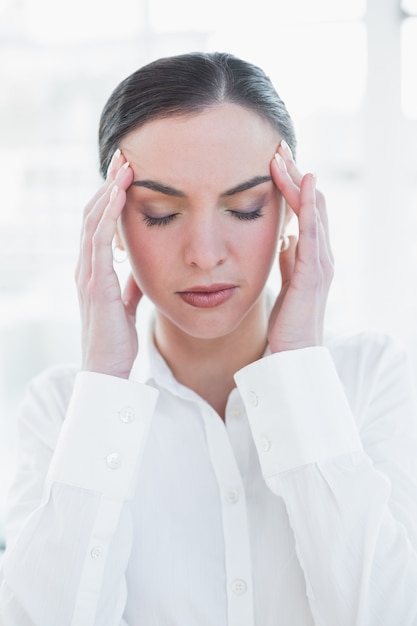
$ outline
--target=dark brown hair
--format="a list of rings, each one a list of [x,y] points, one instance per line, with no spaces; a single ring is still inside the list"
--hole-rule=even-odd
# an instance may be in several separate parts
[[[194,114],[223,102],[234,103],[254,112],[271,124],[288,143],[295,155],[296,142],[293,124],[284,103],[278,95],[270,79],[259,67],[226,53],[203,53],[198,52],[158,59],[140,68],[121,82],[113,92],[105,105],[100,118],[99,142],[100,170],[104,178],[110,161],[122,138],[135,129],[153,119]]]

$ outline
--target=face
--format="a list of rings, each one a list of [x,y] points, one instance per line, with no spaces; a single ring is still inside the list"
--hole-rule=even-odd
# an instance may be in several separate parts
[[[283,219],[283,201],[270,176],[270,162],[280,141],[279,133],[256,114],[234,104],[223,104],[192,116],[153,120],[126,136],[120,146],[134,173],[134,182],[127,192],[127,200],[119,228],[119,236],[128,252],[134,277],[140,288],[155,304],[159,320],[188,335],[200,338],[218,338],[237,330],[257,307],[272,265],[276,259],[277,242]]]

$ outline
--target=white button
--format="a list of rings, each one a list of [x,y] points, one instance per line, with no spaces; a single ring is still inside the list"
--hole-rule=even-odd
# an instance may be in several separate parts
[[[249,394],[249,403],[254,407],[256,407],[257,406],[259,401],[258,396],[254,391],[251,391]]]
[[[126,424],[130,423],[133,421],[134,417],[134,409],[130,406],[124,406],[119,413],[119,417],[120,421]]]
[[[120,467],[121,463],[120,455],[115,452],[110,454],[106,457],[106,462],[107,466],[111,469],[117,469]]]
[[[267,452],[271,449],[271,447],[272,443],[268,436],[264,435],[262,435],[261,440],[261,445],[264,451]]]
[[[240,407],[233,407],[235,408],[231,408],[228,412],[228,415],[233,418],[237,418],[241,416],[242,414],[242,408]]]
[[[247,585],[245,581],[241,579],[235,579],[231,584],[232,591],[237,595],[241,595],[245,593],[247,589]]]
[[[101,557],[102,553],[102,551],[100,547],[98,546],[96,546],[91,549],[90,554],[91,558],[95,560]]]
[[[239,491],[236,489],[230,489],[226,494],[226,499],[228,503],[232,504],[236,503],[239,499]]]

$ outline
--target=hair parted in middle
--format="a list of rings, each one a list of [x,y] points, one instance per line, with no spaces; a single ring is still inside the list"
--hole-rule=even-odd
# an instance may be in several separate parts
[[[105,177],[112,156],[123,137],[149,121],[160,118],[192,115],[219,104],[228,102],[239,105],[257,114],[272,125],[286,141],[295,155],[296,141],[293,123],[284,103],[279,96],[270,79],[262,69],[231,54],[218,52],[210,53],[195,52],[186,54],[162,58],[145,65],[123,80],[114,90],[104,107],[101,115],[99,129],[99,150],[101,175]]]

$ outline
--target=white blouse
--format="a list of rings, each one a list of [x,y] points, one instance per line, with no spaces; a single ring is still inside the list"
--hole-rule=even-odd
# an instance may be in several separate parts
[[[6,551],[0,576],[0,625],[9,626],[417,626],[417,414],[408,361],[403,351],[385,336],[366,334],[331,340],[325,346],[269,355],[236,373],[236,387],[229,396],[225,422],[198,395],[178,383],[152,343],[140,342],[142,352],[129,381],[59,366],[32,381],[20,413],[20,455],[18,472],[10,496]]]

